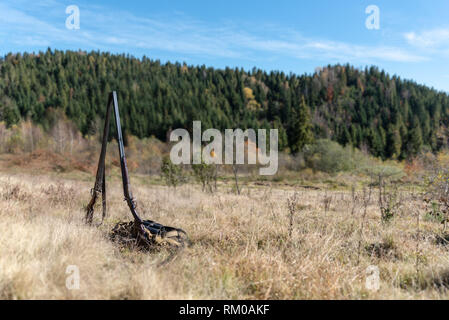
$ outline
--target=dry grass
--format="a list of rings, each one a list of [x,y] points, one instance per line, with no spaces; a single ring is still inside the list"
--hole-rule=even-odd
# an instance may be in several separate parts
[[[171,263],[163,267],[156,266],[167,253],[149,254],[120,249],[108,240],[108,232],[116,222],[130,220],[131,216],[122,198],[120,180],[108,181],[108,197],[109,215],[101,228],[85,226],[82,221],[92,182],[58,177],[2,173],[0,177],[0,299],[270,299],[448,299],[449,295],[446,288],[449,284],[448,248],[434,240],[442,227],[435,222],[421,221],[419,235],[416,226],[416,210],[423,208],[406,194],[401,214],[388,224],[382,223],[375,193],[368,206],[363,229],[360,233],[363,211],[362,203],[357,204],[353,213],[352,192],[330,192],[260,187],[236,197],[223,184],[215,194],[202,193],[199,186],[186,185],[174,191],[164,187],[139,184],[133,179],[134,193],[138,200],[139,210],[144,218],[185,229],[194,243]],[[366,268],[371,265],[379,266],[382,287],[377,293],[365,289]],[[80,290],[66,289],[66,267],[74,264],[80,269]],[[296,211],[291,214],[286,200],[297,192]],[[330,204],[323,200],[324,196],[333,198]],[[362,245],[359,263],[358,250],[359,241]]]

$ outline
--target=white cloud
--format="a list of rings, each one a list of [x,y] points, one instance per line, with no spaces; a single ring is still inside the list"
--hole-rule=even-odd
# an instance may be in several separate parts
[[[128,40],[119,38],[112,36],[110,36],[105,38],[105,42],[108,43],[116,45],[117,44],[126,44]]]
[[[414,46],[422,48],[431,48],[435,49],[440,48],[449,48],[449,29],[440,28],[440,29],[429,30],[418,33],[413,32],[405,33],[404,36],[408,43]]]
[[[347,61],[369,63],[374,60],[379,61],[410,62],[417,62],[427,60],[424,57],[407,52],[400,48],[384,46],[367,46],[327,40],[317,40],[303,37],[295,33],[291,32],[285,40],[268,40],[252,35],[241,36],[236,38],[240,46],[256,50],[271,52],[281,55],[286,55],[302,59],[317,59],[328,60],[329,62],[338,61]]]

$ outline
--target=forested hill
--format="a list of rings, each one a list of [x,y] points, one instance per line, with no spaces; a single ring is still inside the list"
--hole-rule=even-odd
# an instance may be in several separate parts
[[[75,122],[84,134],[93,133],[98,127],[98,119],[103,118],[108,92],[117,89],[125,130],[129,133],[141,137],[154,135],[163,140],[170,129],[182,127],[191,128],[193,120],[201,120],[203,128],[280,128],[280,146],[284,149],[298,150],[302,143],[298,139],[310,120],[314,138],[327,138],[370,150],[374,155],[386,158],[404,158],[417,153],[424,148],[436,150],[446,145],[447,130],[449,123],[449,98],[447,94],[392,76],[374,67],[360,70],[348,65],[329,66],[312,75],[299,75],[270,72],[254,69],[250,73],[240,69],[217,69],[179,64],[165,64],[146,58],[138,59],[129,56],[95,52],[48,51],[37,54],[9,54],[0,60],[0,119],[11,125],[27,117],[47,128],[54,109],[61,109]]]

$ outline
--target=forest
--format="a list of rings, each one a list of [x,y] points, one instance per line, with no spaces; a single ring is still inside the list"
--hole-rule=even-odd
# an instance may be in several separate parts
[[[45,129],[49,129],[63,111],[84,136],[95,135],[101,128],[101,120],[104,116],[108,93],[115,89],[118,93],[120,110],[125,133],[142,138],[153,136],[165,142],[171,129],[182,128],[190,130],[194,120],[201,120],[203,129],[212,128],[223,130],[227,128],[279,129],[279,146],[281,150],[295,154],[314,140],[330,139],[344,146],[352,146],[383,159],[407,159],[423,151],[437,152],[447,145],[449,118],[449,95],[388,73],[374,66],[358,69],[350,65],[336,65],[319,68],[312,74],[298,75],[275,71],[268,72],[255,68],[249,71],[238,68],[216,69],[204,66],[190,66],[184,63],[165,63],[145,57],[139,58],[102,52],[69,51],[49,50],[45,52],[8,54],[0,59],[0,118],[9,128],[22,120],[29,120]]]

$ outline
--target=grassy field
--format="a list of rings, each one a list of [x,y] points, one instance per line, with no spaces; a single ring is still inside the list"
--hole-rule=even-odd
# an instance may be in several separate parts
[[[220,183],[218,192],[211,194],[203,193],[198,185],[185,185],[174,190],[160,185],[148,183],[148,177],[132,177],[132,183],[142,217],[187,230],[193,244],[167,265],[157,266],[169,252],[145,253],[122,248],[109,241],[108,234],[116,222],[130,220],[131,216],[123,199],[120,181],[115,175],[108,183],[108,215],[103,227],[88,227],[83,222],[84,206],[89,199],[93,178],[86,173],[40,175],[32,172],[20,173],[0,173],[0,299],[430,299],[447,299],[449,280],[448,253],[441,224],[426,218],[424,204],[412,198],[412,192],[401,192],[400,211],[388,224],[381,221],[377,195],[374,188],[368,202],[368,192],[335,191],[313,190],[280,184],[249,184],[239,197],[232,192],[231,183]],[[377,292],[366,287],[367,269],[375,265],[380,271],[380,288]],[[68,265],[79,267],[80,288],[71,290],[66,287]]]

